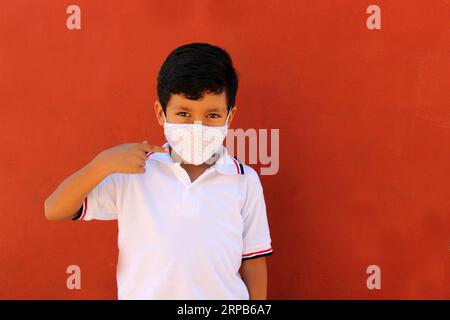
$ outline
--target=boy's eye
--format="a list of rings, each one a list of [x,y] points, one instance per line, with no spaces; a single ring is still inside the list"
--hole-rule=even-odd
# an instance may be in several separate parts
[[[208,114],[208,117],[212,118],[216,118],[220,117],[220,115],[215,113],[211,113],[213,114]]]
[[[185,112],[178,112],[177,115],[184,117],[190,116],[189,115],[189,113]]]

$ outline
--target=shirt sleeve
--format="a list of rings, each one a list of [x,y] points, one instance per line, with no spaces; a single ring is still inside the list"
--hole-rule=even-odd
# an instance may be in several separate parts
[[[107,176],[88,193],[83,202],[80,214],[73,218],[74,221],[79,220],[116,220],[118,216],[118,206],[117,204],[119,185],[120,180],[118,174],[114,173]]]
[[[271,244],[270,232],[267,215],[264,194],[259,178],[255,172],[256,177],[251,185],[246,202],[243,209],[244,228],[243,235],[243,250],[242,259],[244,260],[273,254],[273,250]]]

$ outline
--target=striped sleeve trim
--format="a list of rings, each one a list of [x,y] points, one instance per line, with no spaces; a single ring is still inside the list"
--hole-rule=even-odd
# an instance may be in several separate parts
[[[250,259],[259,257],[264,256],[272,255],[273,254],[273,250],[272,248],[268,248],[268,249],[263,250],[249,253],[242,255],[242,260]]]
[[[85,198],[80,211],[81,211],[81,214],[80,214],[72,219],[72,220],[76,221],[77,220],[81,220],[85,217],[88,205],[87,207],[87,197]]]
[[[243,176],[244,172],[244,168],[242,163],[234,156],[233,155],[233,160],[236,166],[237,172],[238,174],[242,174]]]

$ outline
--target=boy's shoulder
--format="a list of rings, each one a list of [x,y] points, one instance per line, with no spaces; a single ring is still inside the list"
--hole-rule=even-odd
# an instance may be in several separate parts
[[[237,158],[233,156],[232,158],[236,160],[239,167],[240,174],[239,176],[246,181],[247,187],[259,189],[262,189],[262,185],[261,182],[260,177],[257,171],[251,166],[242,162]]]
[[[240,161],[237,157],[233,156],[231,157],[234,159],[235,159],[239,167],[239,170],[242,175],[246,176],[251,179],[259,179],[259,176],[256,170],[251,166]]]

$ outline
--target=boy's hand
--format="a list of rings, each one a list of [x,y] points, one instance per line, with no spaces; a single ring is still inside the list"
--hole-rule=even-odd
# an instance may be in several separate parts
[[[159,146],[147,144],[147,140],[141,143],[129,143],[121,144],[103,151],[98,154],[93,161],[100,167],[105,170],[108,174],[117,173],[145,173],[145,166],[147,157],[146,152],[168,152],[169,150]]]

